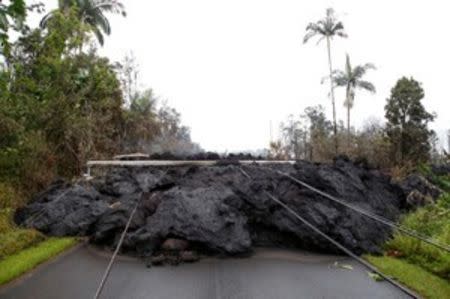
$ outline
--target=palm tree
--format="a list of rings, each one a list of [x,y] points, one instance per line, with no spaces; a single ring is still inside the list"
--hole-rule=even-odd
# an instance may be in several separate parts
[[[95,34],[100,45],[104,45],[104,34],[110,35],[111,29],[109,21],[104,13],[114,13],[126,16],[124,5],[120,2],[116,0],[59,0],[59,8],[50,12],[41,20],[40,24],[41,28],[45,28],[50,20],[54,15],[58,11],[66,12],[74,6],[78,7],[78,14],[80,21],[90,26],[93,33]]]
[[[334,14],[334,10],[331,8],[326,9],[326,17],[314,23],[309,23],[306,29],[306,34],[303,41],[305,43],[309,41],[312,37],[319,36],[318,44],[325,38],[327,43],[328,59],[329,68],[330,86],[330,94],[332,102],[333,116],[333,126],[335,142],[335,152],[337,155],[338,149],[337,130],[336,113],[334,89],[332,78],[333,71],[331,53],[331,40],[336,36],[346,38],[347,34],[344,32],[344,28],[343,23],[337,20]]]
[[[375,86],[370,82],[363,80],[362,79],[368,70],[372,69],[376,69],[374,65],[370,63],[367,63],[363,65],[359,65],[353,68],[352,68],[349,55],[347,53],[346,58],[346,64],[345,71],[338,70],[333,72],[332,80],[335,85],[339,87],[346,87],[346,98],[343,105],[347,108],[347,123],[348,143],[350,140],[350,111],[353,107],[354,103],[356,89],[366,90],[372,93],[376,92]]]

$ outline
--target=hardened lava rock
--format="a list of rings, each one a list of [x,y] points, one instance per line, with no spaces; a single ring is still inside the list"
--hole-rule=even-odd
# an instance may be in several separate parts
[[[95,245],[114,246],[118,241],[130,214],[137,204],[137,210],[122,248],[125,253],[146,256],[160,254],[163,243],[168,239],[188,241],[188,249],[230,255],[247,254],[256,246],[292,247],[330,253],[339,253],[338,249],[302,223],[269,197],[266,192],[274,195],[312,224],[351,250],[359,254],[366,252],[375,253],[380,251],[380,245],[392,234],[389,228],[305,188],[278,174],[274,170],[282,171],[342,200],[373,213],[395,221],[406,206],[406,196],[402,189],[379,171],[358,166],[344,159],[337,159],[333,164],[323,164],[300,162],[295,164],[251,165],[240,165],[236,163],[224,163],[214,166],[181,166],[168,168],[158,167],[115,168],[91,181],[72,184],[57,182],[38,195],[25,207],[17,211],[15,219],[19,225],[35,228],[49,235],[62,236],[88,236]]]

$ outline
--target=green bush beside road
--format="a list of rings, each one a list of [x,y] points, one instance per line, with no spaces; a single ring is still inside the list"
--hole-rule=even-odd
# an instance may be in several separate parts
[[[29,247],[45,240],[45,236],[39,232],[35,230],[31,229],[26,229],[18,228],[12,221],[13,209],[4,209],[0,211],[0,260],[21,250]]]
[[[407,286],[415,290],[426,298],[450,298],[450,253],[449,253],[434,246],[397,232],[393,236],[385,245],[386,254],[380,257],[368,256],[367,259],[386,274],[394,277]],[[442,177],[432,176],[430,180],[445,192],[439,197],[435,203],[419,208],[406,215],[404,215],[400,221],[400,225],[404,227],[417,232],[435,241],[445,245],[450,246],[450,177]],[[424,175],[430,176],[426,169]]]
[[[430,177],[426,169],[422,171],[431,179],[431,181],[441,188],[444,192],[437,200],[436,202],[417,209],[411,213],[407,214],[401,219],[400,224],[404,227],[417,232],[435,241],[445,245],[450,246],[450,176],[444,176],[439,177],[435,176]],[[387,242],[386,247],[387,252],[404,259],[413,264],[418,265],[424,269],[432,273],[450,281],[450,253],[423,242],[400,233],[396,233],[392,239]]]

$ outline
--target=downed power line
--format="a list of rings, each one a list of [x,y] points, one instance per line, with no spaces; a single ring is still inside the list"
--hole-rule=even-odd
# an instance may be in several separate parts
[[[440,249],[445,251],[450,252],[450,247],[444,244],[435,241],[414,231],[404,228],[385,218],[381,216],[375,214],[356,206],[346,202],[333,196],[314,187],[284,172],[278,170],[274,170],[270,168],[261,166],[261,168],[265,169],[278,174],[287,178],[299,185],[319,194],[326,198],[346,207],[363,215],[381,223],[390,227],[396,229],[401,232],[412,237],[427,243]]]
[[[121,235],[118,243],[105,271],[101,281],[97,290],[94,296],[94,299],[96,299],[100,298],[100,297],[110,273],[113,265],[118,254],[120,250],[120,249],[130,225],[133,218],[142,199],[142,194],[141,196],[137,201],[129,217],[125,227]],[[156,186],[162,179],[167,173],[168,170],[167,170],[163,172],[163,173],[154,185]]]
[[[323,232],[292,209],[280,200],[278,199],[270,193],[264,190],[264,192],[268,197],[288,211],[291,214],[305,225],[322,237],[334,245],[339,249],[358,262],[367,268],[376,273],[381,277],[391,284],[399,289],[406,294],[414,298],[419,298],[416,294],[411,291],[388,276],[379,271],[379,270],[363,259],[358,256],[350,250]],[[250,180],[254,180],[251,176],[240,167],[240,171]]]

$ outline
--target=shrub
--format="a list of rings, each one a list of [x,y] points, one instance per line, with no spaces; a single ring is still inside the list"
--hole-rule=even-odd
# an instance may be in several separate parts
[[[27,229],[20,229],[15,226],[12,220],[13,210],[11,209],[4,209],[0,211],[0,260],[23,249],[27,248],[40,242],[46,239],[44,235],[35,230]]]
[[[14,230],[4,234],[0,234],[0,260],[6,257],[38,243],[45,240],[45,236],[39,232],[35,230],[26,230],[21,229],[17,230]]]
[[[12,229],[11,216],[11,210],[9,209],[0,209],[0,235],[5,233],[11,230]]]
[[[23,203],[23,200],[11,183],[5,183],[0,182],[0,210],[9,208],[13,208],[17,207]]]
[[[410,262],[419,265],[425,269],[437,275],[446,279],[450,279],[450,253],[444,251],[433,246],[397,232],[393,238],[386,245],[386,249],[392,251],[398,251],[397,255],[406,259]],[[401,222],[402,226],[411,229],[429,237],[443,244],[450,244],[450,193],[444,193],[435,203],[418,209],[414,212],[404,217]]]

